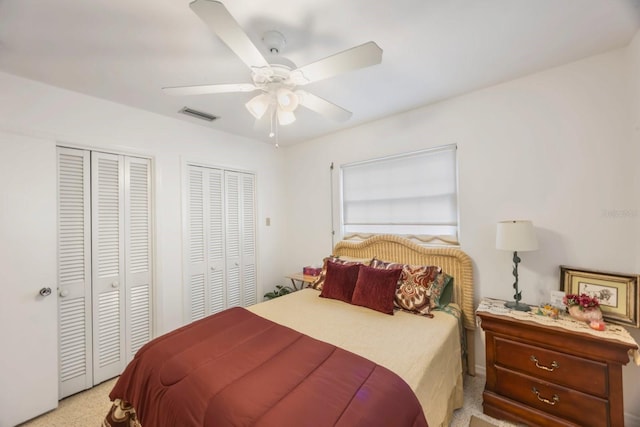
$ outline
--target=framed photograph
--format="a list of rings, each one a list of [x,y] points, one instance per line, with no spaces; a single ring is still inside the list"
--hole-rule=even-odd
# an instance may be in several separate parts
[[[599,301],[604,320],[613,323],[640,328],[640,319],[638,312],[640,302],[638,290],[639,275],[633,275],[596,271],[586,270],[565,266],[560,266],[561,274],[561,289],[567,294],[584,294],[597,297]]]

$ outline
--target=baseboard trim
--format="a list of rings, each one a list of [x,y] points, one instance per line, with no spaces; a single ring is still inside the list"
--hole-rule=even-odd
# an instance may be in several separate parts
[[[627,412],[624,415],[625,422],[625,426],[628,427],[640,427],[640,416],[634,415]]]

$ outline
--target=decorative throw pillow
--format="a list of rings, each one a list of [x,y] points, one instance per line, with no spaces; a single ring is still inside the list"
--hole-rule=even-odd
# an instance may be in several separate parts
[[[325,257],[323,260],[323,266],[321,272],[313,283],[311,283],[310,287],[317,290],[322,290],[326,275],[327,267],[327,263],[328,261],[332,261],[334,262],[338,260],[338,258],[333,256],[328,256],[330,257]]]
[[[327,269],[327,262],[330,261],[336,263],[348,265],[356,265],[363,264],[368,266],[371,263],[372,259],[361,259],[346,257],[340,258],[332,255],[323,259],[323,266],[322,270],[320,274],[317,278],[310,286],[311,288],[322,291]]]
[[[353,264],[349,265],[328,261],[326,275],[323,287],[320,296],[322,297],[340,300],[351,304],[352,297],[358,277],[360,264]]]
[[[431,298],[432,308],[442,308],[448,305],[452,301],[453,285],[453,279],[454,278],[441,271],[435,278],[431,285]]]
[[[355,305],[363,306],[383,313],[393,315],[394,307],[394,299],[399,278],[402,272],[400,269],[393,269],[385,270],[361,265],[351,303]]]
[[[424,266],[404,264],[388,262],[375,259],[372,262],[372,267],[386,269],[401,269],[401,273],[394,301],[396,306],[401,309],[430,317],[433,317],[431,310],[438,307],[439,298],[448,282],[444,282],[445,274],[440,278],[437,277],[442,274],[441,268],[437,266]]]

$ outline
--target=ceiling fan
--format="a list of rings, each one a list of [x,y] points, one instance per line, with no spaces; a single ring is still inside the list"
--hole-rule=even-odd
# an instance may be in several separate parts
[[[352,116],[351,112],[320,97],[298,88],[307,84],[333,77],[342,73],[380,63],[382,58],[382,49],[373,41],[354,47],[298,68],[290,61],[285,58],[277,56],[267,61],[240,26],[221,2],[210,0],[194,0],[189,6],[195,13],[251,70],[252,83],[223,84],[171,87],[164,87],[163,92],[173,95],[191,95],[259,91],[260,93],[244,105],[257,120],[261,118],[269,111],[273,130],[274,118],[277,118],[276,126],[289,124],[295,121],[294,112],[300,105],[337,121],[346,121]],[[263,40],[271,53],[277,54],[286,42],[284,36],[276,31],[269,31],[263,35]]]

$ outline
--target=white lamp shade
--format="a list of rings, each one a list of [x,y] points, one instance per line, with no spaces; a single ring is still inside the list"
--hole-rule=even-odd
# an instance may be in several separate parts
[[[298,107],[299,101],[298,97],[295,93],[290,90],[286,88],[281,88],[277,90],[277,102],[280,109],[286,112],[292,112]]]
[[[253,98],[245,104],[248,111],[257,119],[261,119],[269,107],[270,103],[270,98],[268,94],[263,93]]]
[[[278,123],[281,125],[287,125],[292,123],[296,120],[295,116],[293,112],[288,112],[278,108],[277,113]]]
[[[531,221],[525,220],[511,220],[498,222],[496,236],[496,249],[515,251],[533,251],[538,249],[538,244],[533,225]]]

